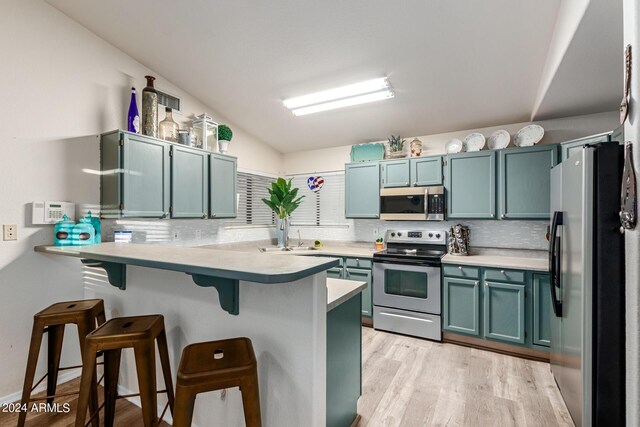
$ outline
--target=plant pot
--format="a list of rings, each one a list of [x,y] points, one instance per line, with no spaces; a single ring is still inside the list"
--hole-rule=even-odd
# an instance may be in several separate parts
[[[383,250],[384,246],[384,242],[375,242],[376,250]]]
[[[223,140],[219,140],[218,143],[219,152],[223,154],[226,154],[228,150],[229,142],[230,141]]]
[[[282,248],[287,247],[289,229],[290,217],[282,219],[276,217],[276,234],[278,242],[277,247]]]

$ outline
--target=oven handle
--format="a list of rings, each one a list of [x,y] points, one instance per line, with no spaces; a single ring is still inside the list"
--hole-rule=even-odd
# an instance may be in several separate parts
[[[441,267],[441,263],[437,262],[421,260],[406,261],[405,259],[391,258],[380,259],[374,258],[373,261],[376,264],[392,264],[397,265],[416,266],[420,266]]]

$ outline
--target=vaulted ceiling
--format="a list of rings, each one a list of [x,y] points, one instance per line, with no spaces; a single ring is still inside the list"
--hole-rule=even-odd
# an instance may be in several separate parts
[[[543,0],[529,1],[497,0],[405,0],[401,1],[367,0],[176,1],[166,0],[46,0],[67,15],[283,153],[384,139],[390,134],[421,135],[528,120],[615,109],[622,78],[622,0]],[[282,104],[282,99],[387,75],[397,95],[391,100],[299,117],[293,116]]]

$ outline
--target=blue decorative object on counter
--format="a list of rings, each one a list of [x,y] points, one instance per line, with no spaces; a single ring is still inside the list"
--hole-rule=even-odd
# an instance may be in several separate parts
[[[94,228],[95,230],[95,236],[94,243],[96,244],[101,243],[101,222],[99,218],[97,217],[93,217],[90,210],[88,213],[86,217],[90,222]]]
[[[72,246],[72,240],[71,238],[73,229],[75,225],[74,221],[68,219],[67,215],[64,215],[62,220],[56,223],[54,229],[54,246]]]
[[[360,162],[382,160],[384,159],[385,148],[383,143],[368,143],[366,144],[353,145],[351,149],[351,162]]]
[[[79,223],[74,226],[71,235],[72,246],[84,246],[91,245],[95,243],[96,233],[95,229],[91,223],[91,219],[84,217],[80,219]]]
[[[136,92],[135,87],[131,87],[131,99],[129,108],[128,113],[128,126],[127,131],[139,134],[140,132],[140,119],[136,101]]]

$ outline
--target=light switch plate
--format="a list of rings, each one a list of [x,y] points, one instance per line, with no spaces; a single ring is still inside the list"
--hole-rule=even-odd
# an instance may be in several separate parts
[[[17,240],[17,225],[15,224],[4,224],[3,227],[3,239],[4,241],[8,241]]]

